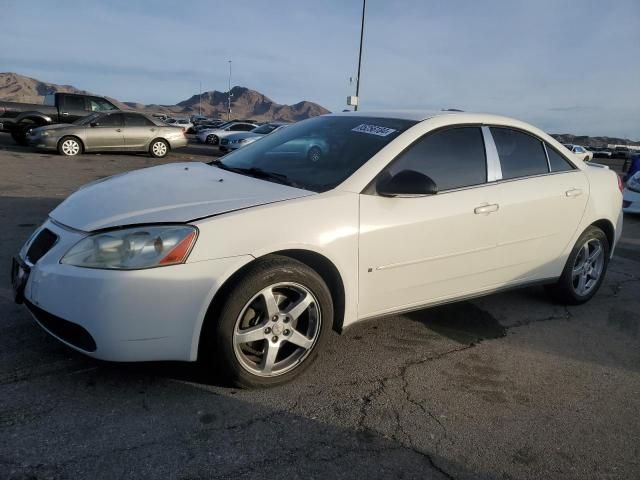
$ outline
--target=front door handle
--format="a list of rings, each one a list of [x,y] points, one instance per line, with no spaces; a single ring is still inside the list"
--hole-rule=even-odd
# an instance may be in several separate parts
[[[581,189],[573,188],[575,189],[571,189],[565,192],[567,197],[575,197],[579,196],[583,193]]]
[[[493,212],[495,212],[499,210],[499,205],[497,204],[485,204],[487,205],[482,205],[475,208],[474,211],[475,214],[482,214],[487,215]]]

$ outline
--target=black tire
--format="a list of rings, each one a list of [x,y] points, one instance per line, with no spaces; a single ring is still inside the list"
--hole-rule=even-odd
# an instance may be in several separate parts
[[[216,135],[211,134],[206,137],[206,143],[212,145],[216,145],[219,143],[219,139],[217,135]]]
[[[20,127],[19,127],[12,131],[11,130],[11,135],[16,144],[23,146],[27,146],[28,142],[26,137],[27,129]]]
[[[307,154],[307,158],[312,162],[317,162],[321,159],[322,155],[322,152],[320,148],[316,146],[312,146],[309,150]]]
[[[598,291],[604,279],[608,266],[610,254],[610,246],[606,234],[599,228],[595,226],[589,226],[578,239],[568,258],[562,274],[557,283],[546,287],[553,299],[561,304],[576,305],[584,303],[590,300]],[[593,240],[599,242],[602,247],[603,262],[602,266],[602,270],[593,286],[586,294],[580,295],[576,290],[574,278],[574,268],[581,250],[586,243]]]
[[[165,140],[161,139],[154,139],[149,146],[149,153],[152,157],[157,158],[164,158],[168,154],[170,150],[170,146]]]
[[[225,293],[224,302],[210,311],[204,328],[200,345],[200,361],[208,376],[215,371],[228,383],[239,387],[250,388],[261,388],[274,386],[288,382],[302,373],[311,365],[327,341],[333,322],[333,302],[329,289],[318,273],[303,263],[287,257],[276,255],[270,255],[255,262]],[[292,364],[291,369],[275,376],[263,376],[252,373],[241,363],[234,347],[234,335],[237,323],[243,321],[240,316],[247,308],[248,304],[259,292],[268,287],[288,282],[302,286],[312,293],[316,301],[312,304],[319,309],[319,324],[313,345],[309,348],[301,350],[304,354],[299,361]],[[280,337],[282,348],[297,349],[295,345],[286,343],[286,337]],[[268,349],[269,339],[258,341],[261,348]],[[294,325],[292,330],[296,330],[300,324]],[[288,352],[279,350],[279,354]],[[279,335],[286,335],[286,330]],[[287,356],[279,361],[287,360]],[[274,334],[275,328],[270,335]]]
[[[65,136],[58,142],[57,149],[59,154],[65,156],[77,156],[83,152],[83,145],[81,141],[77,137],[71,136]],[[68,145],[73,145],[74,143],[78,148],[67,148]]]

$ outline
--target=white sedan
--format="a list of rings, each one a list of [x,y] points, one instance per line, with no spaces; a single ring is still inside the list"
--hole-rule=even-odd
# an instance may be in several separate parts
[[[585,161],[590,161],[593,159],[594,153],[582,146],[578,145],[568,144],[563,145],[575,155]]]
[[[201,163],[167,164],[103,179],[80,189],[55,208],[15,257],[12,272],[16,301],[24,303],[44,330],[71,347],[93,357],[110,361],[197,360],[225,373],[232,384],[253,387],[286,382],[306,369],[323,347],[332,328],[339,331],[365,319],[389,315],[535,283],[545,283],[555,300],[571,304],[585,303],[598,292],[622,227],[622,193],[617,174],[605,167],[585,164],[547,134],[525,123],[504,117],[454,112],[375,114],[353,112],[312,118],[278,131],[209,165]],[[311,158],[303,147],[312,143],[326,146],[322,157]]]
[[[201,143],[205,143],[213,145],[218,145],[221,138],[240,132],[248,132],[254,130],[258,125],[248,122],[230,121],[215,128],[202,130],[196,133],[196,139]]]

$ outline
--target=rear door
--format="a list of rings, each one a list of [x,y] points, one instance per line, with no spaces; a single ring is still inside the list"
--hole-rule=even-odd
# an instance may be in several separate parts
[[[495,270],[497,237],[501,212],[499,208],[499,185],[488,181],[488,169],[482,132],[479,126],[450,127],[429,133],[404,150],[380,175],[393,175],[402,170],[414,170],[425,174],[434,180],[439,190],[435,195],[416,197],[383,197],[373,192],[360,194],[359,293],[359,316],[365,317],[383,314],[394,310],[409,309],[425,304],[480,291],[500,281],[500,274]]]
[[[59,103],[58,108],[60,117],[59,121],[62,123],[72,123],[78,119],[85,117],[88,113],[86,105],[85,97],[80,95],[60,94],[59,97]]]
[[[153,122],[143,115],[136,113],[124,113],[124,135],[125,145],[128,150],[145,150],[147,145],[155,137],[158,128]]]
[[[122,149],[125,147],[124,134],[124,121],[122,113],[112,113],[103,115],[97,119],[95,126],[87,126],[85,129],[85,145],[88,150],[111,150]]]
[[[500,231],[498,245],[499,265],[512,283],[553,277],[559,275],[565,260],[560,257],[575,233],[584,213],[589,193],[589,185],[584,172],[576,168],[571,162],[552,147],[533,135],[514,129],[491,126],[490,130],[498,152],[503,179],[500,183]]]

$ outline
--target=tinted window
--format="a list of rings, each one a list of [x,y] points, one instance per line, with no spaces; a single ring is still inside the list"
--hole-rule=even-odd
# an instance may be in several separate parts
[[[483,138],[480,128],[474,127],[462,127],[449,129],[429,134],[423,137],[398,156],[388,169],[388,173],[394,175],[403,170],[413,170],[423,173],[435,181],[439,191],[485,183],[487,178],[486,167],[486,161]]]
[[[549,164],[552,172],[557,172],[564,171],[573,170],[574,168],[569,162],[549,145],[545,143],[549,160]]]
[[[150,120],[144,116],[139,114],[131,113],[124,113],[125,122],[126,126],[132,127],[145,126],[154,126],[155,124]]]
[[[122,114],[111,114],[109,115],[105,115],[97,119],[100,127],[121,127],[123,124]]]
[[[255,127],[251,125],[243,124],[237,124],[232,126],[231,126],[229,130],[234,131],[249,131],[254,129]]]
[[[64,96],[64,108],[67,110],[84,110],[85,106],[84,97],[78,96],[74,96]]]
[[[541,174],[548,173],[548,168],[546,156],[541,141],[534,137],[519,131],[506,128],[491,127],[490,129],[495,142],[500,160],[503,178],[508,179]]]

